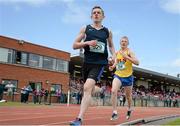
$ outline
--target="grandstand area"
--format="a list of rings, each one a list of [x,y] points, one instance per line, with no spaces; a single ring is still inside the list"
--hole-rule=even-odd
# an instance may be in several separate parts
[[[180,103],[180,78],[164,74],[149,70],[136,67],[133,67],[134,71],[133,75],[135,79],[133,89],[133,105],[136,106],[150,106],[155,107],[159,106],[163,107],[179,107]],[[95,85],[97,86],[103,89],[104,89],[102,93],[96,93],[92,96],[94,96],[94,101],[96,101],[95,105],[111,105],[111,99],[110,101],[111,91],[111,84],[113,73],[114,72],[109,72],[107,66],[101,77],[101,81],[100,81]],[[70,85],[72,91],[76,92],[76,93],[79,98],[79,92],[80,94],[82,89],[83,83],[81,69],[83,65],[83,54],[79,53],[81,54],[76,56],[71,57],[70,68],[70,72],[71,76]],[[124,90],[125,89],[121,88],[118,93],[119,105],[122,104],[122,106],[124,101],[122,100],[125,96]],[[78,101],[78,97],[76,100]],[[103,95],[103,97],[100,96]]]

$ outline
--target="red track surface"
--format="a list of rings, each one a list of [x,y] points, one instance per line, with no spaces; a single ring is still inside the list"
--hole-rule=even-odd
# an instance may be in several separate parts
[[[31,106],[15,107],[4,107],[0,106],[0,125],[52,125],[66,125],[70,123],[68,122],[74,120],[77,115],[79,111],[79,106],[71,106],[71,105],[68,107],[64,105],[48,106],[43,105],[41,106],[35,106],[29,107]],[[110,119],[112,112],[111,107],[90,107],[86,113],[84,119],[83,124],[86,125],[115,125],[127,122],[125,118],[127,108],[125,107],[119,107],[118,110],[119,115],[120,113],[120,118],[116,121],[110,121]],[[150,117],[155,116],[161,116],[166,115],[179,114],[180,116],[180,108],[176,108],[148,107],[135,107],[133,113],[132,112],[132,117],[129,121],[137,119]]]

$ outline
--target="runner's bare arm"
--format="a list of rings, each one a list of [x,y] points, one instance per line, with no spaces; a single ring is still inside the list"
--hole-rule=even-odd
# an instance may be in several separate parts
[[[109,31],[109,36],[108,41],[109,49],[111,53],[113,61],[114,60],[115,62],[116,53],[115,55],[115,50],[112,38],[112,33],[113,32]]]
[[[139,65],[139,60],[136,58],[135,54],[131,50],[129,50],[129,56],[128,55],[125,56],[126,59],[130,60],[133,64],[135,64],[135,65]],[[124,57],[124,56],[123,57]]]
[[[113,70],[116,66],[118,62],[116,57],[112,66],[109,66],[109,70],[112,71],[113,71]]]
[[[96,45],[96,41],[94,40],[89,41],[85,42],[81,42],[85,37],[85,31],[86,27],[83,27],[80,31],[80,32],[75,40],[73,44],[73,49],[79,49],[84,47],[88,45],[95,46]]]

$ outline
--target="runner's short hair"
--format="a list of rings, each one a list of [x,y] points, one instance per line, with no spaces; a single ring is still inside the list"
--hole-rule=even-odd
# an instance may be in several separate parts
[[[123,40],[121,39],[126,39],[129,45],[129,40],[127,36],[124,36],[120,39]]]
[[[104,10],[99,6],[94,6],[92,9],[91,14],[92,14],[94,9],[101,9],[101,11],[104,17]]]

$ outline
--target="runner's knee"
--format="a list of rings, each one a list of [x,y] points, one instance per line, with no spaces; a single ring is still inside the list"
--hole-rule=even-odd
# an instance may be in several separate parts
[[[113,89],[110,91],[112,91],[112,95],[117,95],[117,90]]]
[[[91,93],[92,92],[92,88],[87,87],[89,86],[84,86],[84,93]]]

